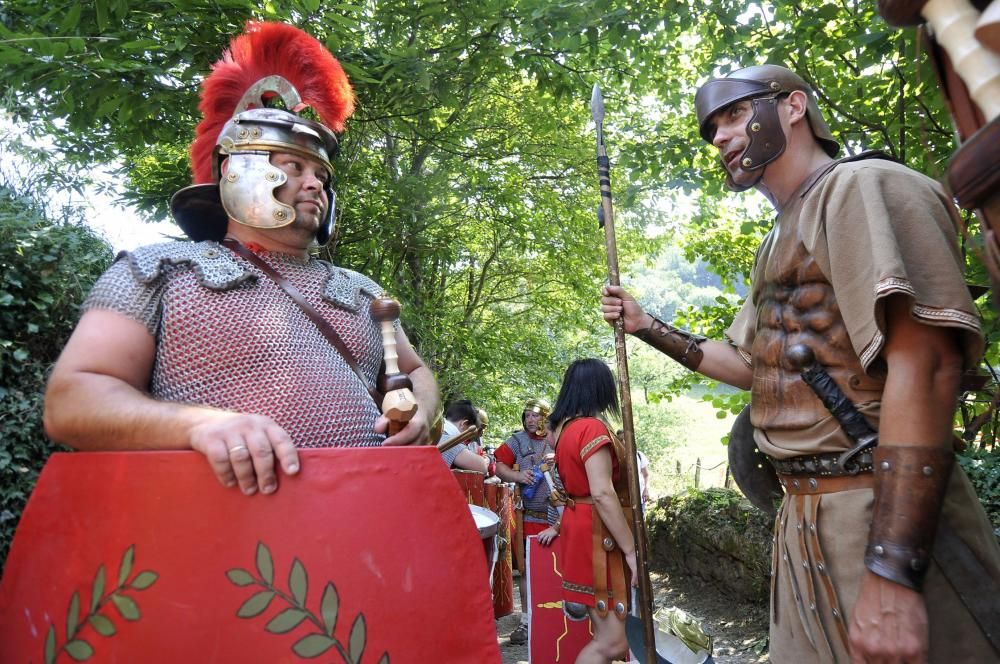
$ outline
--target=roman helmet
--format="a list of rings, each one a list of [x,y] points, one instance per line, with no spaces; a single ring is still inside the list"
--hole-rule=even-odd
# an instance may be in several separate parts
[[[542,419],[536,432],[539,435],[544,435],[545,431],[545,421],[551,412],[551,405],[546,401],[539,398],[531,398],[526,401],[521,417],[522,425],[526,428],[526,417],[528,413],[537,413],[541,415]]]
[[[264,229],[280,228],[295,222],[295,209],[278,201],[273,193],[288,180],[284,172],[270,164],[271,153],[285,152],[313,159],[325,165],[330,175],[324,187],[330,203],[315,237],[321,246],[331,239],[335,215],[335,193],[332,188],[332,161],[338,153],[338,135],[354,108],[354,94],[339,61],[318,41],[298,28],[282,23],[250,21],[243,35],[236,36],[203,83],[199,108],[203,115],[190,150],[194,184],[179,191],[171,198],[171,212],[181,228],[192,240],[222,240],[230,218],[242,225]],[[311,108],[319,122],[302,114]],[[221,165],[227,160],[225,174]]]
[[[741,168],[747,172],[761,169],[782,155],[787,144],[777,111],[778,101],[789,93],[797,90],[805,93],[808,99],[806,116],[813,135],[826,153],[834,158],[839,151],[839,146],[822,116],[812,90],[802,78],[787,68],[776,65],[758,65],[737,70],[722,78],[710,79],[697,90],[695,104],[700,133],[704,140],[710,143],[714,141],[714,128],[709,121],[714,114],[737,102],[751,100],[752,112],[746,128],[749,143],[740,157]],[[727,171],[727,186],[734,191],[743,191],[753,185],[737,186]]]

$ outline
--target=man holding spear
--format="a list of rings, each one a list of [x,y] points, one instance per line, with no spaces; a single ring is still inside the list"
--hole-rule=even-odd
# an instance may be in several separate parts
[[[963,280],[952,204],[937,183],[875,152],[837,160],[838,147],[806,82],[785,67],[769,65],[746,68],[703,84],[695,98],[701,136],[717,148],[731,190],[759,189],[779,212],[757,255],[750,295],[722,341],[710,341],[651,317],[615,282],[604,289],[603,316],[689,368],[714,379],[752,391],[750,411],[754,440],[731,440],[730,445],[757,445],[771,460],[786,494],[776,524],[770,635],[771,659],[776,662],[974,662],[998,660],[1000,628],[996,586],[1000,573],[1000,553],[984,513],[964,473],[953,463],[952,420],[963,368],[975,367],[984,346],[979,321]]]

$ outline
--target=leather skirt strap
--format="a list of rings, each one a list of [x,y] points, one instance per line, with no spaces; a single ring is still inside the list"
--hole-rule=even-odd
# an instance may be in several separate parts
[[[856,475],[827,476],[809,475],[789,475],[779,474],[778,478],[788,495],[797,495],[802,494],[807,495],[828,493],[867,488],[875,488],[875,479],[872,472],[863,472]]]

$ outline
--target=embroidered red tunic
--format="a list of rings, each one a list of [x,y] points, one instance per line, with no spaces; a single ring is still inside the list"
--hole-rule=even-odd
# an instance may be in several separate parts
[[[560,535],[563,571],[562,595],[565,600],[584,604],[591,607],[595,607],[592,551],[593,547],[592,522],[595,517],[592,504],[577,503],[573,509],[568,507],[564,510]],[[605,446],[612,455],[612,480],[617,482],[619,475],[619,463],[606,425],[597,418],[582,418],[571,421],[564,429],[556,447],[556,463],[566,491],[571,498],[589,497],[591,493],[584,463]],[[610,575],[607,587],[611,588]]]

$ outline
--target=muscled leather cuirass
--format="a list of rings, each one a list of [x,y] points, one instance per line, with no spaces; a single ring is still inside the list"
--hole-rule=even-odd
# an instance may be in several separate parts
[[[831,415],[786,356],[787,349],[794,344],[805,344],[813,350],[817,362],[822,365],[854,404],[880,399],[884,381],[866,375],[853,348],[831,285],[803,244],[796,231],[775,226],[772,249],[764,269],[764,279],[756,294],[757,316],[756,333],[752,349],[753,373],[751,419],[755,427],[762,429],[793,430],[806,429]]]

